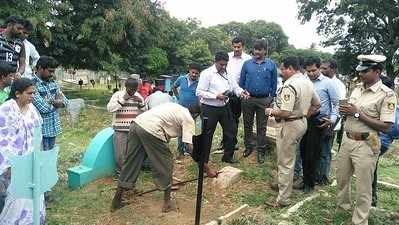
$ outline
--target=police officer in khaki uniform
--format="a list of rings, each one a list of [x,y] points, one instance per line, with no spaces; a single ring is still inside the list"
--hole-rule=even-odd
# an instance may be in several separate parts
[[[307,122],[306,117],[314,100],[314,105],[320,105],[319,100],[315,95],[312,82],[305,78],[299,71],[299,63],[297,58],[293,57],[288,57],[284,59],[280,69],[284,82],[283,86],[279,89],[275,108],[266,108],[266,114],[270,116],[274,116],[276,120],[281,126],[277,131],[276,137],[278,165],[278,183],[279,193],[275,202],[266,204],[273,207],[283,207],[289,205],[289,197],[292,191],[296,150],[302,137],[307,129]]]
[[[360,55],[357,57],[360,62],[356,69],[362,82],[356,86],[351,95],[349,101],[341,100],[339,110],[342,115],[346,116],[346,122],[344,128],[345,133],[343,138],[342,147],[338,156],[337,183],[337,209],[349,210],[351,206],[350,192],[352,174],[356,174],[356,205],[353,212],[352,219],[353,224],[368,225],[368,217],[372,199],[372,190],[371,186],[373,179],[373,175],[380,149],[380,144],[378,132],[388,132],[392,124],[395,120],[395,112],[397,101],[395,93],[381,82],[380,75],[383,69],[382,62],[386,60],[385,56],[375,55]]]

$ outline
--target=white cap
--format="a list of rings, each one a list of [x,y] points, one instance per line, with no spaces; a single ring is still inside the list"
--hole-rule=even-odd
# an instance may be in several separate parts
[[[360,72],[368,69],[373,66],[377,65],[380,63],[384,62],[386,59],[387,58],[383,55],[360,55],[356,58],[360,61],[358,66],[356,67],[356,71]]]

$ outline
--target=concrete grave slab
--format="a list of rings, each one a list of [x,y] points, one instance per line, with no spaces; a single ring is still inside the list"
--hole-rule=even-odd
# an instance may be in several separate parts
[[[226,166],[219,171],[221,172],[218,176],[218,177],[213,180],[213,184],[217,186],[222,189],[225,189],[231,185],[235,183],[239,180],[240,176],[240,175],[243,171],[239,169],[230,166]]]

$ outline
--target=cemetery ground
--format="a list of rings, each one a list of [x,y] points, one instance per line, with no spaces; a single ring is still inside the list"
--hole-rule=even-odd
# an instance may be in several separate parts
[[[79,120],[72,126],[67,119],[66,114],[62,114],[63,132],[57,140],[60,150],[58,165],[60,180],[51,192],[52,202],[48,205],[47,216],[47,224],[73,224],[80,225],[105,224],[120,225],[124,224],[149,225],[185,225],[194,224],[196,193],[196,182],[187,184],[171,194],[176,210],[167,214],[161,213],[162,199],[162,192],[155,192],[141,196],[130,196],[131,204],[113,213],[110,213],[110,204],[117,184],[113,176],[98,180],[81,188],[72,190],[67,187],[67,178],[66,169],[78,165],[89,142],[99,131],[111,125],[111,114],[101,109],[86,108],[80,113]],[[248,160],[241,157],[243,146],[242,139],[243,134],[242,125],[240,123],[239,142],[240,151],[236,152],[236,157],[241,162],[233,166],[243,170],[242,176],[238,182],[226,190],[221,190],[212,184],[212,180],[205,178],[201,224],[206,223],[230,212],[244,204],[249,204],[249,209],[228,224],[233,225],[301,224],[318,225],[331,224],[338,225],[350,223],[351,212],[335,212],[336,186],[317,186],[315,192],[305,196],[301,191],[294,190],[292,197],[292,202],[298,202],[317,193],[316,198],[306,202],[286,219],[281,216],[287,212],[287,208],[279,209],[267,208],[264,202],[275,198],[278,193],[270,189],[270,185],[276,175],[276,156],[274,146],[270,147],[266,163],[258,166],[254,153]],[[393,212],[399,213],[399,189],[379,185],[379,205],[377,210],[372,210],[369,221],[369,225],[386,224],[390,225],[399,224],[399,221],[391,218]],[[395,143],[392,148],[380,161],[379,174],[380,180],[399,185],[399,143]],[[93,102],[98,106],[104,107],[111,95],[108,90],[99,88],[76,91],[77,89],[67,88],[64,93],[71,98],[81,97],[90,100],[102,99]],[[182,180],[186,180],[197,176],[197,167],[188,156],[179,164],[174,164],[174,176]],[[151,172],[144,171],[139,178],[136,187],[140,191],[147,190],[154,187],[152,180]],[[212,165],[218,169],[228,165],[220,162],[221,155],[211,154]],[[213,144],[214,149],[219,145],[221,138],[221,133],[219,128],[215,133]],[[176,143],[173,139],[169,148],[176,154]]]

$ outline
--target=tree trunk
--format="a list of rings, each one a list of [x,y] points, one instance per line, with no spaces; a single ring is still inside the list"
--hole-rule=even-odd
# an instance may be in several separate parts
[[[388,76],[393,79],[395,78],[394,70],[393,59],[393,55],[391,56],[385,56],[387,57],[386,62],[386,68],[387,76]]]

